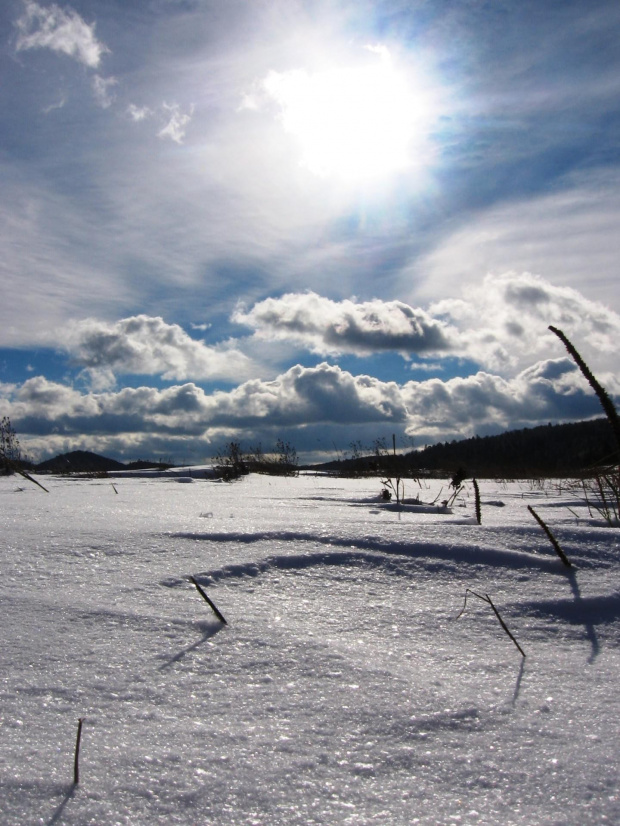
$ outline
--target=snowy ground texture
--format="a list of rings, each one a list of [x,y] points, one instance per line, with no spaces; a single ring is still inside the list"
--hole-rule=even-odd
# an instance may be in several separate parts
[[[481,481],[482,525],[475,523],[471,488],[451,513],[380,507],[378,481],[305,476],[289,479],[252,476],[232,485],[168,478],[80,479],[42,478],[49,494],[16,477],[0,479],[2,645],[0,649],[0,823],[93,826],[280,824],[503,824],[620,824],[619,732],[620,720],[620,530],[595,521],[573,496],[555,487]],[[567,570],[526,508],[530,503],[550,525],[576,569]],[[473,597],[458,620],[467,588],[489,595],[526,654],[524,660],[487,604]],[[77,719],[84,718],[78,787],[72,785]],[[200,582],[229,623],[221,625],[188,577]],[[421,491],[410,484],[406,494],[434,500],[441,482]]]

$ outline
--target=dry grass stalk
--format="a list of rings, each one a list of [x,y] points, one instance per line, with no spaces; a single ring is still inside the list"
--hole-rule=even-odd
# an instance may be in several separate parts
[[[456,618],[458,620],[462,615],[466,609],[468,593],[489,604],[497,618],[502,628],[512,641],[524,658],[526,657],[525,653],[507,626],[493,602],[488,594],[483,595],[479,594],[471,589],[466,588],[465,599],[463,607],[461,611]]]
[[[479,525],[481,524],[481,510],[480,493],[478,484],[476,479],[474,477],[472,480],[475,496],[475,508],[476,518]]]
[[[45,492],[49,493],[48,489],[46,488],[40,483],[26,472],[16,466],[12,463],[8,462],[5,459],[5,463],[12,471],[17,473],[29,481],[41,488]]]
[[[557,540],[549,528],[540,516],[535,511],[532,506],[528,505],[528,509],[540,526],[545,532],[558,556],[566,567],[571,568],[573,567]]]
[[[611,398],[595,377],[584,360],[571,342],[563,332],[562,330],[550,325],[549,329],[558,336],[580,369],[582,373],[596,394],[612,428],[616,441],[618,452],[618,458],[620,458],[620,418],[613,402]]]
[[[611,473],[596,477],[597,484],[604,508],[604,513],[605,517],[610,524],[614,521],[618,522],[620,515],[620,471],[615,476]]]

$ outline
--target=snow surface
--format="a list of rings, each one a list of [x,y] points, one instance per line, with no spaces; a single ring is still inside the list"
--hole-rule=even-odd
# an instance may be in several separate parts
[[[481,481],[482,525],[475,523],[471,490],[449,513],[412,506],[400,513],[379,503],[380,481],[308,476],[290,479],[251,476],[233,485],[202,481],[182,485],[172,478],[74,479],[44,477],[49,494],[16,477],[0,479],[2,646],[0,650],[0,823],[4,825],[279,824],[620,824],[618,749],[620,666],[620,530],[593,521],[572,495],[556,487]],[[548,523],[576,568],[566,569],[527,510],[530,503]],[[486,603],[471,596],[459,620],[467,587],[491,598],[527,656],[523,659]],[[84,718],[78,787],[72,785],[77,719]],[[188,577],[194,576],[228,620],[222,626]],[[431,503],[439,493],[439,481],[426,490],[410,487],[406,494]]]

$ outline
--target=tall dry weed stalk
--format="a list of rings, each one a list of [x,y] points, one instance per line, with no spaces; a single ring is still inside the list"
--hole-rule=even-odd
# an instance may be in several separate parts
[[[566,567],[571,568],[572,565],[553,533],[541,517],[537,513],[532,506],[528,505],[528,510],[538,523],[545,533],[558,556]]]
[[[618,451],[617,460],[620,460],[620,418],[612,399],[593,374],[582,357],[562,330],[550,325],[549,329],[558,336],[580,369],[582,373],[597,396],[611,426],[615,438]]]
[[[620,467],[616,468],[611,468],[599,473],[592,479],[588,479],[587,484],[585,479],[580,480],[580,489],[583,493],[585,503],[589,511],[590,517],[594,516],[593,509],[611,526],[618,526],[620,522]]]
[[[475,511],[477,522],[480,526],[482,520],[481,519],[481,504],[479,487],[476,478],[473,478],[472,481],[475,497]]]
[[[593,374],[584,360],[567,336],[559,329],[550,325],[549,329],[560,338],[598,398],[610,425],[616,444],[616,452],[615,457],[611,456],[613,464],[602,469],[595,473],[590,483],[590,495],[594,498],[593,502],[589,500],[585,482],[583,487],[588,507],[592,504],[602,517],[611,525],[616,525],[620,520],[620,417],[612,399]]]

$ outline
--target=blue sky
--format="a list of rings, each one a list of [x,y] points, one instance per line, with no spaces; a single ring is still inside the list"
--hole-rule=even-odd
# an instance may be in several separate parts
[[[37,459],[80,448],[124,459],[166,456],[178,461],[205,462],[230,438],[268,448],[284,437],[308,459],[396,433],[400,442],[417,444],[598,415],[597,404],[548,326],[554,323],[573,340],[612,394],[620,392],[615,358],[620,327],[617,263],[620,208],[620,52],[620,8],[616,2],[344,2],[164,0],[56,3],[10,0],[0,7],[2,129],[0,133],[0,415],[9,415],[25,451]]]

